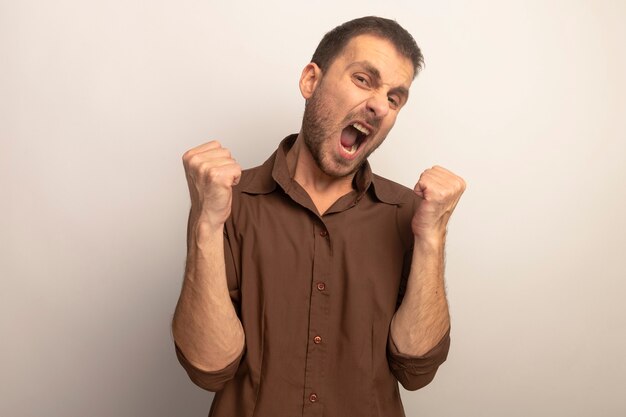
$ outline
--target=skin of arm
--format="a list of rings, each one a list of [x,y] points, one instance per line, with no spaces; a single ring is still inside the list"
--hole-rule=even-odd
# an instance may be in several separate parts
[[[216,142],[209,142],[187,152],[183,157],[192,204],[189,217],[187,240],[187,257],[184,281],[173,319],[172,328],[174,340],[185,356],[195,366],[207,372],[221,370],[236,359],[244,348],[245,338],[243,328],[229,296],[224,259],[224,224],[230,213],[232,198],[232,186],[238,182],[241,174],[241,168],[231,157],[229,152]]]
[[[390,329],[390,340],[401,353],[413,356],[422,356],[435,347],[450,327],[450,319],[444,280],[444,254],[447,223],[466,186],[464,180],[442,167],[436,166],[423,172],[414,190],[419,199],[412,221],[412,229],[414,237],[414,244],[411,268],[403,301],[392,319]]]

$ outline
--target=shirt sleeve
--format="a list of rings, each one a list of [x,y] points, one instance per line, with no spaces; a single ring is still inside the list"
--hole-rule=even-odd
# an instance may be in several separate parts
[[[227,382],[233,379],[238,369],[245,351],[245,347],[236,359],[221,370],[213,371],[202,370],[191,363],[185,356],[180,348],[175,343],[176,354],[180,363],[187,373],[193,383],[206,390],[214,392],[222,390]],[[231,242],[225,227],[224,238],[225,266],[229,293],[231,300],[239,318],[241,319],[240,309],[241,297],[235,258]]]
[[[405,389],[412,391],[422,388],[432,381],[440,365],[446,360],[450,344],[450,328],[434,348],[422,356],[412,356],[400,353],[394,343],[390,336],[387,355],[390,368],[392,372]]]
[[[184,355],[177,345],[175,345],[177,358],[187,373],[192,382],[203,389],[214,392],[220,391],[228,381],[230,381],[234,376],[238,368],[245,349],[244,349],[237,358],[223,369],[215,371],[205,371],[193,365]]]
[[[421,356],[412,356],[400,353],[389,335],[387,354],[389,366],[392,373],[405,389],[413,391],[428,385],[434,378],[439,366],[446,360],[450,345],[450,328],[438,343],[438,344],[425,354]],[[401,304],[405,294],[413,255],[413,236],[410,224],[417,202],[417,197],[413,193],[411,202],[400,206],[398,212],[398,227],[405,243],[408,248],[404,255],[403,268],[396,307],[396,311]]]

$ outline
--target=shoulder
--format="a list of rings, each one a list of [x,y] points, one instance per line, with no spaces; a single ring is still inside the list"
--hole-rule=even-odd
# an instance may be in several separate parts
[[[417,198],[416,194],[412,189],[376,174],[372,174],[372,183],[376,197],[383,202],[400,206],[407,206],[405,205],[413,206]]]
[[[248,194],[266,194],[272,192],[276,187],[276,183],[272,176],[272,166],[266,162],[262,165],[256,167],[243,170],[241,176],[239,183],[234,187],[234,191],[236,192]]]
[[[412,189],[388,179],[375,174],[372,177],[372,182],[375,198],[385,204],[395,207],[395,217],[396,227],[402,241],[407,248],[412,246],[413,241],[411,227],[411,222],[418,201],[418,197]]]

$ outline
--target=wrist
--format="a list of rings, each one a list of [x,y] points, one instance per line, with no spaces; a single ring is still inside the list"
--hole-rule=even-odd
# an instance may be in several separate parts
[[[195,228],[195,234],[199,237],[204,236],[219,235],[223,234],[224,227],[224,223],[218,222],[213,222],[207,219],[200,218],[196,221]]]
[[[202,213],[193,213],[193,209],[190,218],[190,228],[191,236],[196,245],[206,244],[207,243],[222,238],[224,230],[224,223],[220,221],[216,221],[206,214]]]
[[[446,236],[445,230],[444,232],[434,233],[430,233],[414,234],[414,246],[417,248],[421,248],[427,250],[440,250],[445,246]]]
[[[195,207],[192,205],[190,212],[190,224],[195,232],[210,233],[223,232],[224,222],[223,216],[217,216],[210,212],[210,211]]]

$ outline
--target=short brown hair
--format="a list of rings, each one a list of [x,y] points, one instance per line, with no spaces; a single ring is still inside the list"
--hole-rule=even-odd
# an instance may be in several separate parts
[[[359,35],[368,34],[380,37],[391,42],[396,48],[399,53],[411,60],[414,70],[414,78],[422,68],[424,61],[421,51],[411,34],[394,20],[373,16],[368,16],[349,21],[344,23],[325,34],[314,53],[311,61],[318,65],[323,71],[327,69],[351,39]]]

